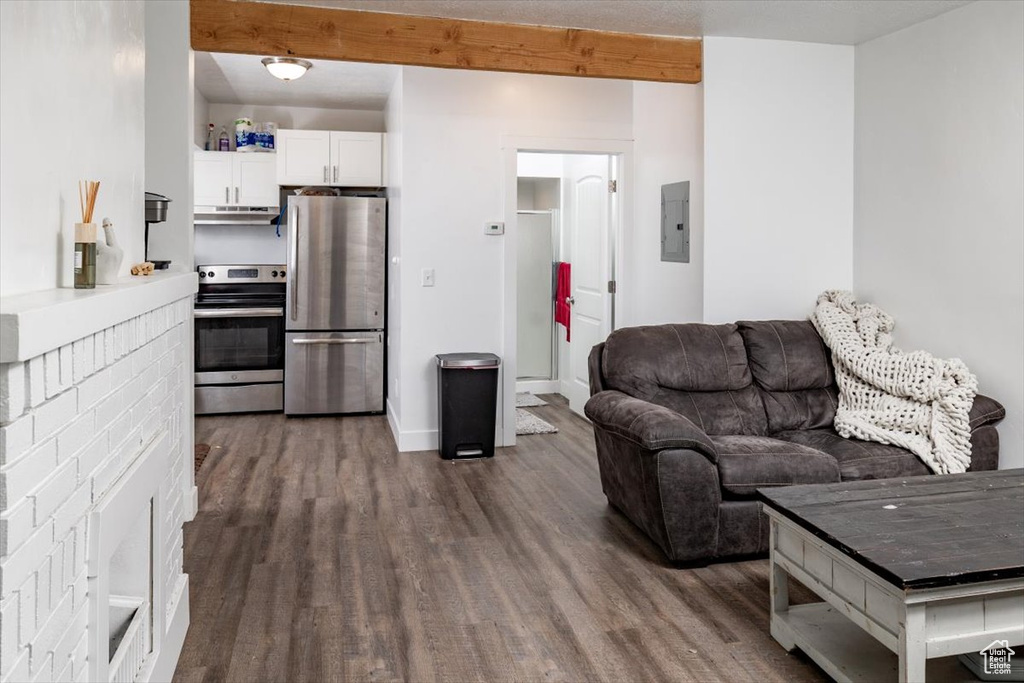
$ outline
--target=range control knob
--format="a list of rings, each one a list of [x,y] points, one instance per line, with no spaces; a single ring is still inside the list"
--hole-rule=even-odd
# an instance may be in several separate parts
[[[274,270],[271,272],[271,276],[273,277],[277,277],[278,275],[278,271]]]
[[[206,277],[206,273],[204,271],[200,271],[199,273],[199,277],[201,278],[205,278]]]
[[[282,277],[282,278],[286,276],[286,272],[285,270],[281,270],[280,273],[280,277]]]
[[[216,277],[214,271],[210,271],[207,273],[207,277],[212,278]]]

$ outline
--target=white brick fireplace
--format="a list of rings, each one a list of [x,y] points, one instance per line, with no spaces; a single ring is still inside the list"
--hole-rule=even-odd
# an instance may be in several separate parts
[[[182,524],[193,517],[196,503],[192,471],[192,295],[196,286],[195,273],[171,273],[88,292],[53,290],[0,300],[0,681],[167,680],[172,675],[188,623],[188,577],[182,571]],[[111,668],[108,633],[122,614],[108,604],[119,601],[139,605],[135,627],[121,642],[136,649],[119,655],[120,675]]]

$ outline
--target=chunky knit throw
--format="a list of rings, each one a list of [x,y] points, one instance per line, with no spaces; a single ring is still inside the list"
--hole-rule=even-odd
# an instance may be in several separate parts
[[[856,302],[851,292],[831,290],[820,295],[811,320],[832,353],[839,391],[839,404],[833,425],[841,436],[895,445],[910,450],[937,474],[965,472],[970,463],[970,431],[968,414],[977,392],[977,379],[960,359],[939,359],[924,351],[905,353],[892,346],[893,319],[875,306]]]

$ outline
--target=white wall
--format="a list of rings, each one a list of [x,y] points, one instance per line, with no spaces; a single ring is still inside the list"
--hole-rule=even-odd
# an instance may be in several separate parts
[[[1024,192],[1024,4],[1017,2],[977,2],[856,48],[856,213],[854,283],[858,297],[879,305],[896,317],[895,341],[907,349],[924,348],[942,357],[961,357],[978,376],[981,391],[1002,401],[1009,413],[1000,427],[1002,468],[1024,466]]]
[[[433,357],[437,352],[478,351],[504,354],[504,238],[484,235],[483,223],[504,218],[504,173],[503,136],[540,136],[628,140],[632,135],[632,83],[622,81],[447,70],[409,67],[403,69],[401,214],[400,245],[392,238],[391,255],[401,254],[401,278],[392,277],[402,301],[401,311],[391,315],[392,358],[397,334],[404,338],[396,363],[389,365],[392,381],[400,379],[400,447],[407,449],[431,448],[436,440],[436,372]],[[419,287],[421,268],[435,268],[436,287]],[[392,235],[396,201],[392,200]],[[401,326],[395,329],[396,314]]]
[[[402,343],[403,325],[400,293],[403,280],[401,258],[402,253],[404,164],[403,97],[404,72],[400,69],[391,90],[385,111],[385,166],[388,203],[388,236],[387,353],[386,357],[387,371],[386,399],[389,422],[397,440],[400,433],[402,369]]]
[[[634,173],[633,227],[630,240],[624,242],[623,271],[618,278],[624,313],[616,322],[617,326],[626,326],[703,321],[704,233],[703,210],[703,86],[642,82],[633,85]],[[689,263],[661,262],[661,186],[665,184],[690,180],[690,204],[691,238]]]
[[[0,2],[0,187],[0,297],[58,287],[58,232],[80,220],[77,180],[95,179],[102,182],[96,208],[96,222],[108,216],[115,224],[128,264],[141,260],[144,224],[144,76],[145,70],[144,7],[142,2]]]
[[[209,109],[210,105],[207,99],[196,88],[193,95],[194,97],[194,114],[193,118],[194,136],[194,143],[196,148],[200,149],[204,149],[208,131],[208,125],[210,122]]]
[[[199,144],[205,139],[205,126],[211,122],[215,124],[215,135],[219,135],[222,126],[226,127],[234,150],[234,122],[236,118],[247,117],[258,123],[263,122],[276,122],[280,129],[333,130],[368,132],[384,132],[384,111],[315,108],[305,107],[215,103],[210,102],[205,116],[206,120],[202,122],[203,132]]]
[[[193,249],[193,218],[192,143],[194,136],[194,80],[193,57],[190,47],[189,4],[176,0],[149,0],[145,5],[145,82],[145,190],[170,197],[166,222],[151,226],[149,242],[149,259],[172,260],[172,266],[191,270]],[[127,260],[123,265],[126,275],[133,262]]]
[[[854,47],[752,39],[708,37],[704,39],[704,147],[705,201],[704,319],[713,323],[740,319],[801,318],[810,313],[821,290],[852,287],[854,84]]]
[[[282,228],[279,236],[276,225],[196,225],[195,230],[195,250],[194,261],[195,265],[235,264],[285,264],[287,256],[286,251],[286,231]]]

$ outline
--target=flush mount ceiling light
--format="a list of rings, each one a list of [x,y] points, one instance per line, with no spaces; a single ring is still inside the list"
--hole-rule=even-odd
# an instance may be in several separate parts
[[[308,61],[300,59],[288,57],[268,57],[262,59],[262,63],[273,76],[281,80],[286,81],[296,80],[304,75],[307,71],[313,67],[312,63]]]

